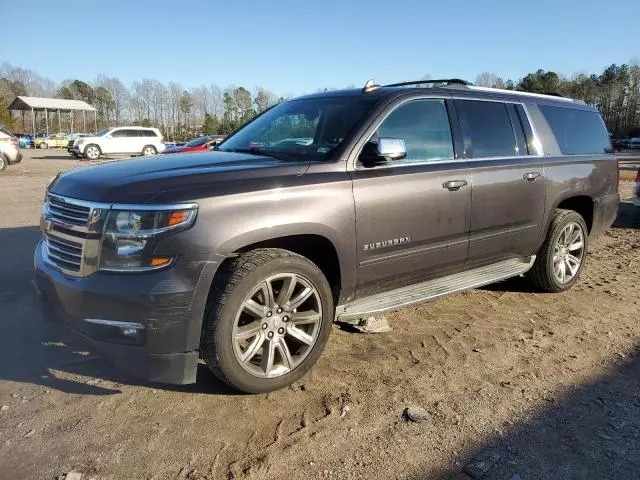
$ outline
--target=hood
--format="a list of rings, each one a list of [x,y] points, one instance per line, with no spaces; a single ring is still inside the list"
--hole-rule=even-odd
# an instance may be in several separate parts
[[[286,177],[303,175],[310,162],[285,161],[265,156],[226,152],[210,152],[189,154],[155,156],[105,162],[96,166],[76,168],[62,173],[50,187],[52,193],[78,199],[109,203],[163,203],[188,201],[206,197],[257,189],[275,188],[284,185]]]

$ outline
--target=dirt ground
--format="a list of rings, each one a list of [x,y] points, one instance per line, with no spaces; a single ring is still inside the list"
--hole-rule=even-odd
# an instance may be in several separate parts
[[[77,338],[58,327],[43,324],[31,298],[32,254],[38,238],[39,207],[47,181],[60,169],[80,165],[62,152],[30,151],[21,165],[11,167],[0,176],[0,479],[50,479],[74,469],[88,479],[469,479],[463,470],[477,452],[492,453],[497,461],[483,478],[491,480],[528,479],[640,479],[640,216],[630,203],[633,182],[621,181],[622,205],[614,228],[592,244],[581,282],[568,294],[533,293],[521,278],[392,313],[389,319],[394,331],[378,335],[357,334],[335,325],[326,350],[316,367],[293,387],[265,395],[240,395],[223,386],[202,366],[196,385],[174,388],[145,384],[116,370]],[[408,422],[402,415],[407,406],[422,406],[429,414],[423,423]]]

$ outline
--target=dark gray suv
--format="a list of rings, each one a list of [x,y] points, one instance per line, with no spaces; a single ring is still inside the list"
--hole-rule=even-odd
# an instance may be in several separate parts
[[[576,283],[586,260],[588,241],[610,226],[616,216],[618,168],[603,121],[595,108],[571,99],[474,87],[454,79],[428,89],[402,83],[380,87],[369,82],[363,89],[313,94],[276,105],[237,131],[211,153],[183,154],[105,164],[62,173],[50,183],[42,210],[43,237],[35,252],[36,284],[46,317],[59,319],[94,342],[116,365],[152,381],[179,384],[195,382],[198,358],[202,358],[220,379],[245,392],[265,392],[288,385],[308,371],[320,356],[334,320],[362,318],[525,273],[539,290],[559,293]]]

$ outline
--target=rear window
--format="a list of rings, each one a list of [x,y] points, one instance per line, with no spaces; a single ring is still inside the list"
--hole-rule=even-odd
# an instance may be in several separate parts
[[[610,139],[600,115],[596,112],[544,105],[538,105],[551,128],[562,153],[566,155],[599,154],[612,152]]]
[[[141,130],[141,136],[150,137],[157,137],[157,134],[152,130]]]
[[[458,113],[463,132],[466,155],[473,158],[517,156],[518,152],[514,132],[507,108],[504,103],[472,100],[455,100],[456,109]]]

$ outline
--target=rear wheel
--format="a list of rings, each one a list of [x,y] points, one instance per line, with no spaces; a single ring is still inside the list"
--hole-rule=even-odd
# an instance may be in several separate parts
[[[304,375],[317,361],[329,337],[334,313],[333,299],[329,285],[321,270],[306,258],[289,251],[278,249],[259,249],[243,254],[224,266],[224,270],[215,278],[203,325],[202,352],[208,366],[220,379],[237,389],[251,393],[268,392],[287,386]]]
[[[88,160],[95,160],[99,158],[101,154],[101,151],[98,145],[92,144],[90,144],[85,148],[84,155]]]
[[[575,211],[558,209],[554,212],[547,236],[539,252],[533,267],[526,276],[540,289],[547,292],[560,292],[570,289],[578,280],[585,263],[588,243],[588,229],[582,216]]]
[[[9,162],[8,159],[5,154],[0,154],[0,171],[2,171],[6,169]]]
[[[148,145],[143,148],[142,153],[143,156],[152,156],[157,154],[157,151],[155,147],[151,145]]]

